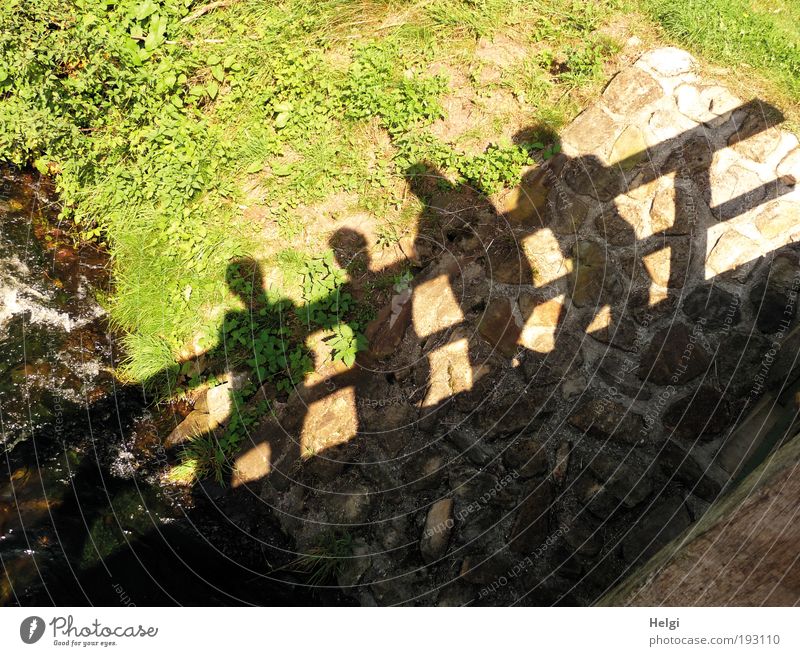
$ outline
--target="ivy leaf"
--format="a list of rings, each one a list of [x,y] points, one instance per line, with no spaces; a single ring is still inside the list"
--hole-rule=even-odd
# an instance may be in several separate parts
[[[220,63],[211,67],[211,72],[213,76],[217,81],[222,82],[224,78],[224,68]]]
[[[219,84],[214,80],[210,80],[206,85],[206,90],[209,96],[212,100],[216,97],[219,90]]]

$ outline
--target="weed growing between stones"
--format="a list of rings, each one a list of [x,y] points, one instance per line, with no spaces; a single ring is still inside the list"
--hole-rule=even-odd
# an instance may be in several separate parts
[[[287,565],[287,569],[308,575],[308,584],[314,586],[321,585],[336,580],[337,576],[341,574],[353,555],[354,549],[354,541],[352,536],[345,531],[335,531],[327,534],[323,537],[319,545],[309,549],[303,555]]]

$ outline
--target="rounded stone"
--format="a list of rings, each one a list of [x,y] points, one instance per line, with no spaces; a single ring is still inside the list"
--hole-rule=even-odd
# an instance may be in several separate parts
[[[615,76],[606,88],[603,94],[603,99],[610,110],[617,114],[632,115],[642,110],[663,96],[663,90],[653,77],[641,69],[633,67],[621,72]]]
[[[800,179],[800,148],[795,148],[783,158],[777,168],[777,175],[786,185],[795,186]]]
[[[674,47],[666,47],[650,51],[645,54],[638,60],[660,75],[667,77],[672,77],[692,72],[696,66],[696,61],[688,52]]]

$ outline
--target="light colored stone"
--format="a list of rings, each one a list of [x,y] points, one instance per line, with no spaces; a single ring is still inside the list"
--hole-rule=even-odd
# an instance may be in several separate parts
[[[564,295],[548,300],[539,300],[533,295],[525,294],[520,297],[519,303],[521,312],[525,323],[518,342],[529,349],[539,352],[550,352],[555,346],[555,334],[559,323],[564,317]]]
[[[679,109],[684,115],[697,122],[708,124],[712,127],[718,127],[730,119],[732,111],[739,107],[743,103],[723,86],[698,86],[690,84],[682,84],[675,91],[676,101]]]
[[[417,286],[414,293],[412,312],[412,318],[415,331],[419,337],[423,338],[462,322],[464,318],[460,305],[454,294],[448,275],[442,274]]]
[[[696,127],[698,124],[674,109],[658,109],[651,116],[648,122],[648,126],[652,135],[655,139],[655,143],[650,144],[656,147],[663,142],[677,137],[686,131]]]
[[[800,228],[800,204],[793,202],[777,200],[767,204],[756,220],[756,225],[760,233],[767,239],[773,239],[782,238],[783,243],[787,243],[792,239],[792,235]]]
[[[760,163],[766,162],[779,146],[781,141],[781,132],[773,127],[766,128],[764,117],[750,113],[744,120],[743,124],[737,132],[729,139],[729,143],[735,152],[753,161]]]
[[[617,165],[625,171],[631,170],[646,159],[647,154],[646,151],[647,146],[643,132],[637,127],[633,125],[629,125],[622,132],[613,145],[609,158],[612,165]]]
[[[636,201],[648,200],[652,198],[659,186],[659,181],[657,178],[646,182],[642,182],[645,172],[637,175],[632,182],[629,189],[626,194],[627,197]]]
[[[233,410],[233,402],[232,398],[233,388],[229,382],[209,389],[206,395],[206,400],[207,412],[212,415],[220,421],[223,421],[228,418]]]
[[[271,447],[269,442],[265,441],[251,447],[235,458],[234,463],[231,485],[234,488],[263,479],[268,476],[271,470],[270,464],[271,452]]]
[[[567,265],[563,256],[558,239],[550,229],[544,229],[535,232],[521,240],[523,250],[530,264],[533,274],[535,285],[541,286],[553,283],[563,277],[567,272]]]
[[[241,390],[250,380],[250,374],[245,371],[232,371],[225,374],[223,383],[214,387],[209,388],[199,395],[193,409],[213,415],[214,419],[222,423],[231,415],[233,407],[231,394],[235,391]]]
[[[545,327],[553,327],[557,325],[562,317],[563,311],[563,296],[546,300],[539,300],[534,296],[530,294],[522,294],[519,300],[520,309],[524,318],[526,318],[526,326]]]
[[[586,334],[592,334],[601,331],[607,331],[607,330],[611,324],[612,318],[612,311],[610,305],[603,305],[596,313],[589,324],[586,328]]]
[[[616,128],[615,122],[600,107],[595,105],[580,114],[561,134],[562,141],[567,153],[574,155],[579,155],[596,152],[609,140]]]
[[[442,499],[432,505],[427,515],[424,530],[420,542],[420,550],[424,561],[429,564],[441,558],[446,552],[454,525],[453,514],[453,499]]]
[[[759,257],[762,253],[758,243],[734,229],[729,229],[721,235],[712,248],[706,260],[706,268],[714,274],[720,274],[734,269]]]
[[[194,437],[209,433],[220,426],[220,420],[216,417],[210,414],[198,410],[194,410],[174,429],[173,429],[164,442],[165,448],[171,448],[182,444]]]
[[[468,339],[454,335],[452,339],[444,346],[435,350],[428,355],[430,368],[428,392],[423,403],[423,407],[433,406],[457,394],[470,390],[473,385],[472,367],[470,361]]]
[[[348,442],[357,434],[359,427],[356,406],[355,391],[353,387],[343,387],[308,405],[300,438],[300,456],[307,459],[317,455],[322,455],[326,449]]]
[[[687,51],[672,47],[666,47],[653,50],[646,53],[641,57],[639,61],[646,65],[658,74],[667,77],[672,77],[692,72],[696,67],[696,61]]]
[[[792,186],[796,185],[800,179],[800,148],[795,148],[784,157],[777,168],[777,176],[786,184]]]
[[[607,107],[616,114],[632,115],[653,103],[663,96],[663,90],[653,77],[641,69],[632,67],[624,70],[615,76],[606,88],[603,94],[603,99]]]
[[[722,174],[713,176],[710,191],[710,204],[712,212],[720,219],[725,220],[736,217],[757,206],[766,195],[766,191],[756,173],[739,165],[733,165]]]

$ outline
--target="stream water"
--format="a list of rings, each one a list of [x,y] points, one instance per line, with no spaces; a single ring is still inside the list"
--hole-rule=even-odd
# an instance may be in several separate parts
[[[111,372],[120,355],[96,295],[108,288],[107,258],[99,249],[76,247],[56,226],[51,190],[33,174],[0,170],[0,565],[0,605],[313,604],[329,602],[288,574],[277,574],[269,553],[283,553],[285,545],[254,540],[229,516],[222,517],[223,490],[200,488],[191,491],[166,487],[161,483],[166,463],[159,437],[174,418],[169,410],[154,414],[140,388],[119,385]]]

